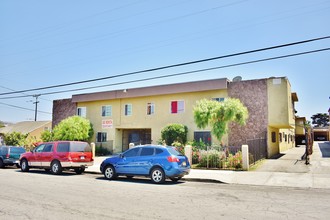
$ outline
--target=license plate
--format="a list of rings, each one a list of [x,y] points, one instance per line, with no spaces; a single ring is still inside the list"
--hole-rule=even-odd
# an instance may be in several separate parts
[[[186,162],[184,162],[186,161],[182,162],[182,166],[186,166]]]
[[[84,160],[85,158],[85,156],[80,156],[80,159]]]

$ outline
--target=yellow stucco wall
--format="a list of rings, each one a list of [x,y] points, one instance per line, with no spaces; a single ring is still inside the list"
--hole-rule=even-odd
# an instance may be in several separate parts
[[[268,101],[268,119],[269,123],[272,127],[283,128],[290,128],[294,127],[295,122],[293,104],[291,96],[291,86],[287,78],[284,77],[280,78],[272,78],[268,79],[267,83]]]
[[[169,123],[180,123],[186,125],[188,128],[188,141],[192,141],[194,137],[194,131],[199,131],[194,122],[193,113],[193,107],[197,101],[203,98],[211,99],[212,98],[223,98],[228,97],[227,90],[218,90],[214,91],[197,92],[155,96],[120,99],[90,102],[85,102],[77,103],[77,107],[86,107],[86,117],[90,120],[93,125],[94,131],[94,135],[93,140],[96,141],[96,132],[107,132],[107,141],[113,141],[113,151],[121,151],[122,147],[122,129],[151,129],[151,139],[153,144],[155,144],[161,139],[161,129]],[[184,101],[184,113],[174,114],[170,112],[171,107],[170,105],[171,101]],[[106,105],[112,105],[112,115],[108,117],[101,117],[101,107]],[[147,103],[155,103],[155,114],[151,115],[147,115]],[[125,104],[132,104],[132,116],[124,116],[124,108]],[[113,126],[110,128],[102,128],[102,120],[109,120],[109,119],[113,121]],[[211,142],[218,144],[215,138],[213,137]],[[227,140],[227,136],[223,138],[224,144]],[[210,128],[206,128],[205,130],[210,130]]]
[[[279,135],[279,130],[278,128],[270,127],[269,125],[268,130],[268,138],[267,136],[268,144],[268,150],[267,148],[268,157],[270,157],[279,154],[279,138],[278,133]],[[275,142],[273,142],[272,137],[274,131],[275,133]]]
[[[32,137],[37,139],[35,140],[41,140],[41,136],[42,132],[44,132],[46,130],[51,130],[52,124],[51,120],[49,123],[45,124],[45,125],[40,127],[29,133],[28,137]]]
[[[272,127],[269,127],[268,130],[268,157],[274,156],[287,150],[291,148],[295,147],[295,130],[293,129],[280,129]],[[273,135],[275,135],[275,140],[273,136]],[[275,132],[275,134],[271,133]]]
[[[275,155],[286,150],[295,146],[295,126],[294,103],[292,99],[291,85],[286,77],[279,78],[272,78],[268,79],[267,83],[268,101],[268,127],[268,156],[270,157]],[[272,142],[272,132],[276,132],[276,142]]]
[[[296,120],[296,134],[299,135],[305,135],[305,131],[304,124],[305,120],[303,118],[299,118],[297,119]]]
[[[279,132],[281,133],[282,137],[282,141],[279,142],[280,153],[281,152],[283,152],[291,148],[295,147],[295,133],[294,129],[280,129]]]

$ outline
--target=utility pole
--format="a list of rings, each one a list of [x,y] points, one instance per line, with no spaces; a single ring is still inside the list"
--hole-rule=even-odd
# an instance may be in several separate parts
[[[37,121],[37,112],[38,102],[39,104],[38,98],[40,95],[41,94],[37,94],[32,96],[36,99],[35,102],[32,103],[35,104],[35,121]]]

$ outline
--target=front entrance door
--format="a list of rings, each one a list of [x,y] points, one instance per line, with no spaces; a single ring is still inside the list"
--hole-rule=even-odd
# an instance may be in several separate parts
[[[122,144],[123,142],[122,150],[124,151],[128,149],[130,143],[133,143],[136,147],[136,145],[140,145],[151,144],[151,129],[124,129],[123,132],[123,139]]]

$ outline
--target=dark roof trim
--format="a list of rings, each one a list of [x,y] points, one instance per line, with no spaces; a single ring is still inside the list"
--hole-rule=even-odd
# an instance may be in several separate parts
[[[192,92],[207,91],[214,90],[227,89],[228,80],[226,77],[221,79],[216,79],[201,81],[181,83],[165,85],[154,86],[148,87],[119,90],[110,91],[93,93],[74,95],[72,97],[72,102],[85,102],[96,101],[117,99],[124,98],[131,98],[148,96],[163,95]]]

